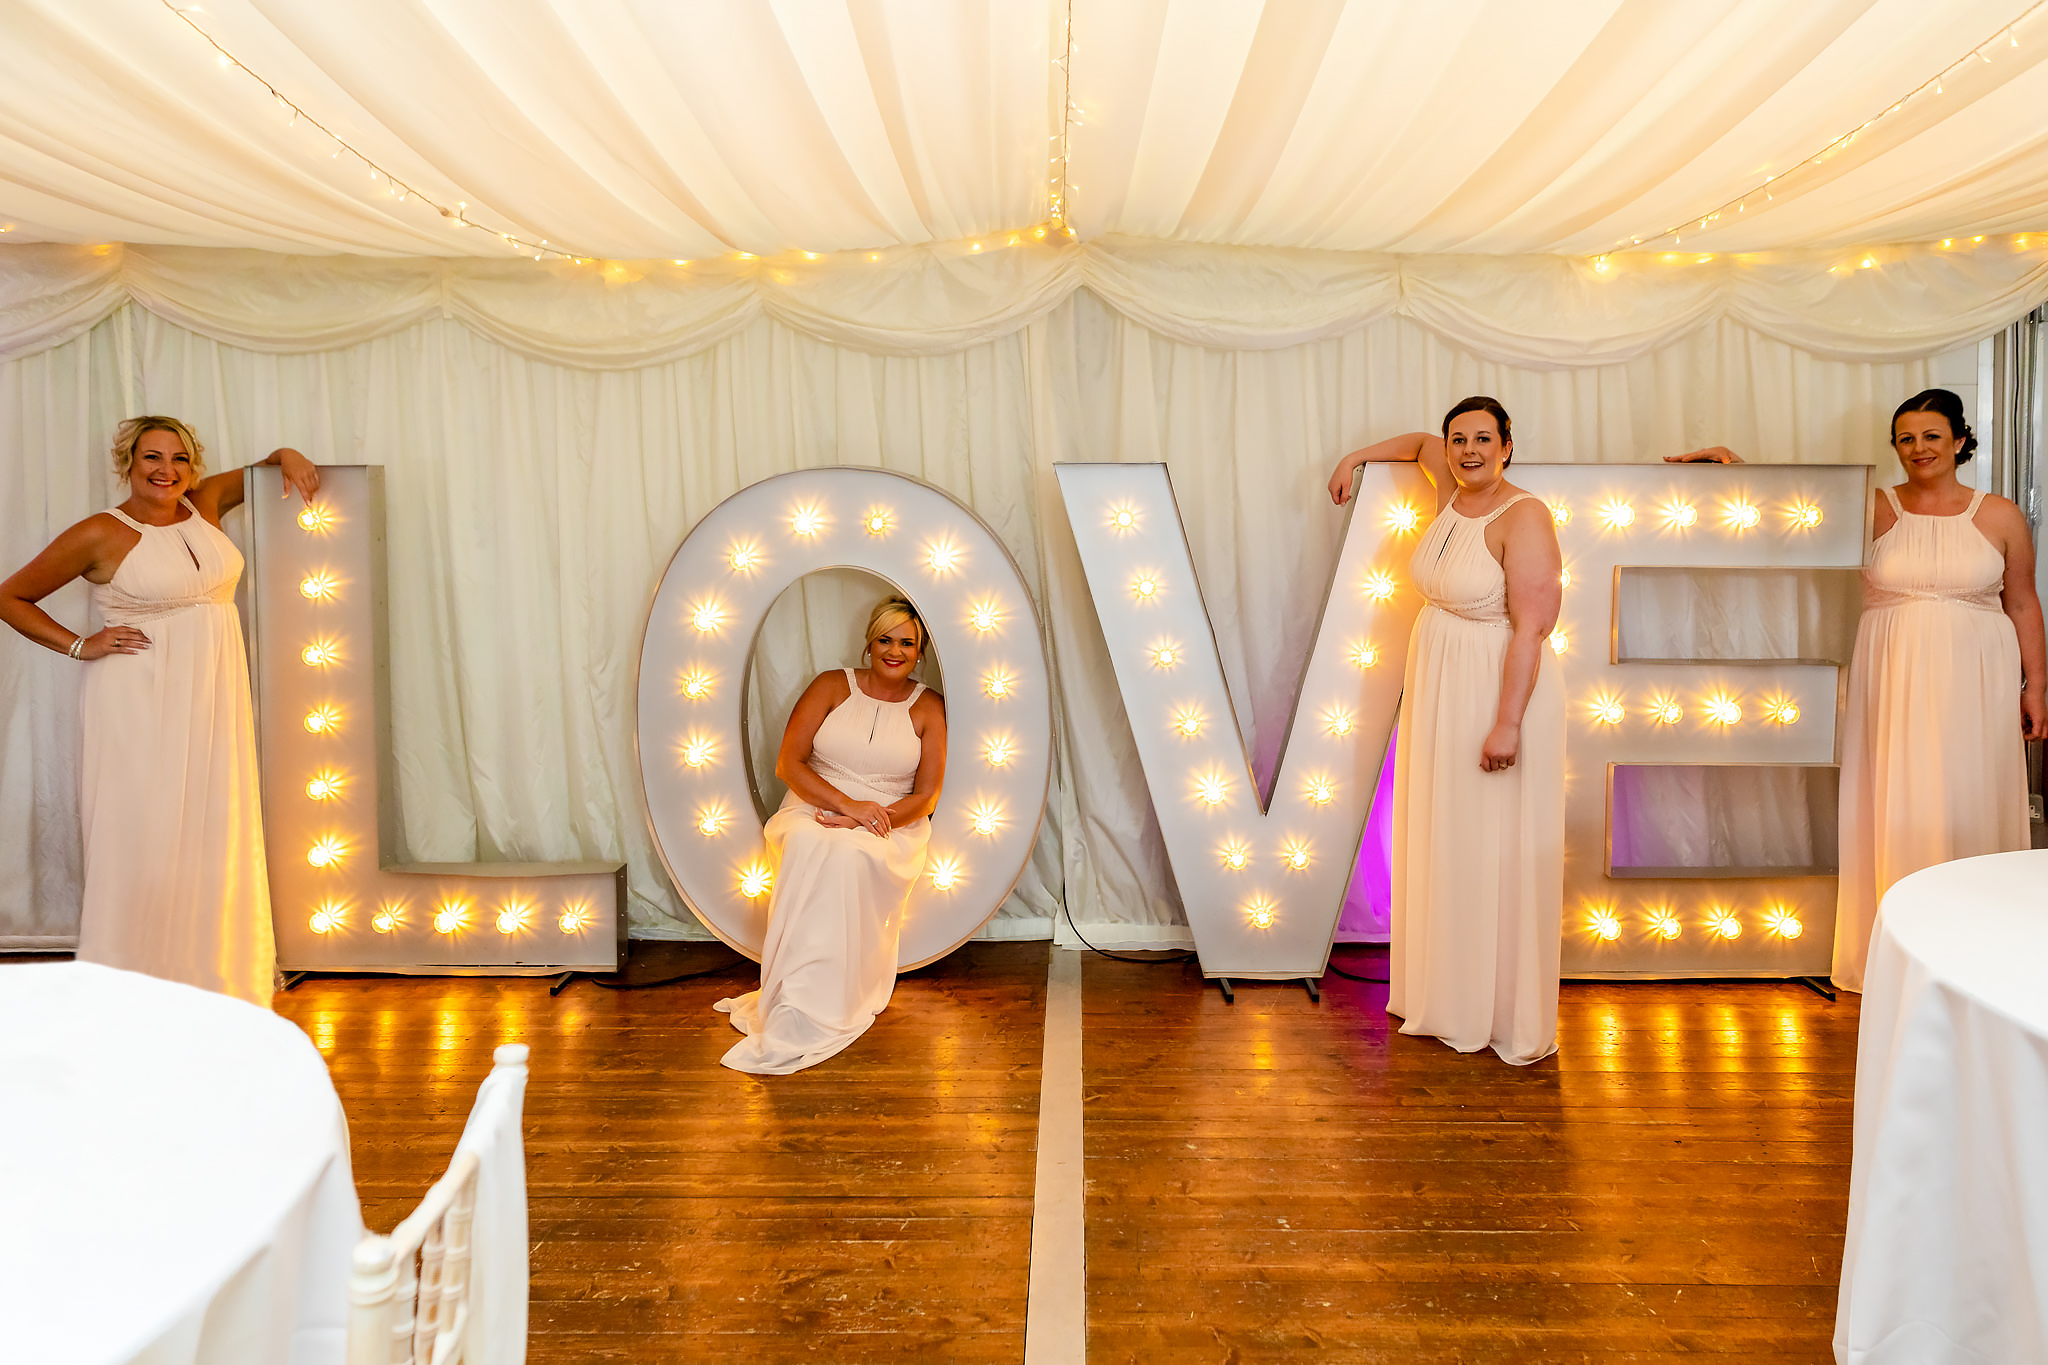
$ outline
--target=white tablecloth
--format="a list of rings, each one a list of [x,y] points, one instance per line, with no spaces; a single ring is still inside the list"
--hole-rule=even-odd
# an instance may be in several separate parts
[[[87,963],[0,965],[0,1361],[53,1365],[145,1362],[149,1365],[339,1365],[344,1356],[349,1258],[362,1230],[343,1115],[322,1057],[295,1025],[253,1005],[193,988]]]
[[[1979,857],[1924,870],[1897,883],[1884,899],[1871,948],[1860,1027],[1848,1230],[1834,1347],[1842,1365],[2032,1365],[2048,1361],[2048,850]]]

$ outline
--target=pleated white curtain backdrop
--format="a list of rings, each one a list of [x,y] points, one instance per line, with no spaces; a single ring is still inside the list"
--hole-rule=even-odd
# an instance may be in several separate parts
[[[634,763],[630,697],[646,604],[660,570],[692,523],[740,486],[787,469],[829,463],[876,464],[932,481],[969,504],[1001,535],[1037,593],[1057,677],[1059,760],[1037,854],[991,932],[1014,937],[1051,933],[1062,908],[1097,943],[1181,942],[1177,898],[1051,472],[1056,460],[1163,460],[1171,467],[1229,677],[1259,761],[1270,763],[1342,524],[1323,489],[1335,457],[1377,436],[1433,425],[1450,400],[1491,391],[1515,414],[1520,458],[1639,461],[1718,441],[1759,460],[1885,460],[1884,421],[1899,398],[1925,385],[1926,362],[1825,360],[1722,318],[1625,362],[1574,369],[1521,368],[1480,358],[1394,313],[1321,340],[1263,350],[1216,350],[1164,337],[1080,291],[1018,331],[944,355],[890,356],[835,345],[758,314],[685,359],[599,372],[536,360],[447,317],[427,316],[376,338],[299,355],[264,354],[211,340],[129,304],[65,343],[0,365],[0,564],[18,566],[64,527],[114,501],[105,448],[116,419],[137,411],[175,412],[195,423],[217,469],[293,444],[322,462],[376,462],[388,469],[394,735],[407,856],[423,860],[623,858],[629,862],[636,932],[699,936],[650,848]],[[0,645],[0,867],[0,945],[71,933],[78,900],[75,665],[18,642]],[[784,602],[761,679],[767,695],[844,658],[860,585],[823,584]],[[50,604],[60,619],[82,624],[85,594],[74,585]]]

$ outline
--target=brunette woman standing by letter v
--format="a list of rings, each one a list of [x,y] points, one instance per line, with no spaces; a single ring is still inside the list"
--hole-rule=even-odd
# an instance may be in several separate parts
[[[1411,580],[1426,600],[1411,636],[1399,722],[1393,815],[1392,932],[1389,1011],[1403,1018],[1402,1033],[1437,1037],[1463,1053],[1489,1047],[1510,1064],[1530,1064],[1555,1052],[1562,920],[1564,725],[1562,693],[1555,673],[1540,666],[1561,605],[1561,556],[1547,505],[1504,479],[1513,451],[1509,414],[1491,397],[1472,397],[1455,404],[1444,420],[1442,437],[1412,432],[1346,455],[1329,481],[1333,502],[1347,501],[1357,467],[1371,461],[1418,461],[1437,489],[1438,515],[1411,557]]]
[[[2023,739],[2048,732],[2042,608],[2034,585],[2034,551],[2024,516],[2013,502],[1963,486],[1956,474],[1977,446],[1957,394],[1931,388],[1904,402],[1894,414],[1891,438],[1907,481],[1882,490],[1874,511],[1871,562],[1864,571],[1865,603],[1850,668],[1840,776],[1840,874],[1832,978],[1843,989],[1861,992],[1870,936],[1881,898],[1891,885],[1914,871],[1950,860],[2029,847]]]

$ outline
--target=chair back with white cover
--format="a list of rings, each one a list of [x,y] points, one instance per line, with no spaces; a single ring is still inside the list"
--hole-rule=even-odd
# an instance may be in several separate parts
[[[523,1365],[526,1354],[528,1267],[525,1174],[521,1131],[528,1048],[510,1044],[495,1050],[493,1071],[484,1082],[447,1172],[428,1192],[421,1205],[387,1236],[369,1234],[357,1248],[350,1290],[348,1365]]]

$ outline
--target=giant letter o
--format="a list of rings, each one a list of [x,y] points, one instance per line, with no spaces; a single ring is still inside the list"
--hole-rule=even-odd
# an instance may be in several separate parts
[[[1049,676],[1033,603],[1016,565],[998,539],[971,511],[934,486],[887,470],[835,467],[787,473],[743,488],[701,520],[677,550],[656,592],[643,640],[637,688],[636,741],[651,830],[670,877],[693,912],[721,941],[758,960],[767,924],[771,873],[743,750],[745,679],[757,632],[777,597],[806,573],[847,566],[885,577],[918,606],[949,679],[947,772],[923,872],[911,894],[900,938],[899,970],[944,957],[993,916],[1019,877],[1034,844],[1047,790],[1051,756]]]

